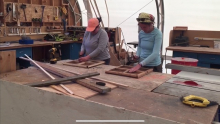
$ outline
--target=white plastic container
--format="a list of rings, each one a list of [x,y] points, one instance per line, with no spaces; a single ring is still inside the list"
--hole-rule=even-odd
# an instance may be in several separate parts
[[[220,49],[220,41],[214,41],[214,48],[216,49]]]

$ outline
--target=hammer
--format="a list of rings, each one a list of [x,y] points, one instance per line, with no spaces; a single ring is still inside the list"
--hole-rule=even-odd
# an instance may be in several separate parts
[[[23,4],[20,6],[21,10],[22,8],[24,13],[25,19],[26,22],[27,20],[25,10],[26,9],[26,5],[24,4]]]

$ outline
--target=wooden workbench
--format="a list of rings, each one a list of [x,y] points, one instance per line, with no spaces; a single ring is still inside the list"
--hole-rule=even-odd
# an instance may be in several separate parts
[[[102,65],[89,69],[67,66],[62,65],[63,60],[54,65],[48,65],[70,71],[80,73],[86,73],[95,71],[100,72],[99,78],[101,78],[119,83],[128,85],[130,87],[126,89],[116,87],[109,93],[105,95],[101,95],[82,86],[73,85],[77,87],[74,93],[89,97],[82,99],[78,97],[72,97],[64,95],[58,95],[57,92],[47,88],[34,88],[24,85],[24,84],[46,80],[50,79],[38,69],[34,67],[30,67],[26,69],[19,70],[12,72],[0,74],[0,80],[2,100],[3,101],[2,106],[2,122],[12,123],[16,122],[20,122],[24,124],[27,124],[31,121],[37,124],[46,123],[63,123],[67,124],[74,123],[76,119],[82,120],[87,119],[91,120],[102,119],[106,120],[115,119],[124,120],[128,119],[135,120],[140,119],[152,124],[163,123],[163,124],[174,123],[185,123],[189,124],[200,123],[211,123],[216,113],[218,106],[214,106],[206,108],[192,108],[181,103],[178,97],[149,92],[151,91],[172,77],[173,75],[157,73],[154,72],[139,79],[125,77],[107,74],[103,72],[115,67],[114,66]],[[15,119],[6,119],[9,115]]]
[[[197,53],[210,54],[215,54],[220,55],[220,49],[209,48],[203,47],[188,47],[174,46],[168,46],[170,47],[166,47],[166,50],[178,51],[185,52]]]
[[[65,40],[67,41],[34,41],[34,43],[32,44],[26,44],[12,43],[8,46],[2,46],[1,45],[0,50],[6,50],[10,49],[23,48],[32,47],[47,46],[54,44],[62,44],[77,43],[82,43],[79,41]]]

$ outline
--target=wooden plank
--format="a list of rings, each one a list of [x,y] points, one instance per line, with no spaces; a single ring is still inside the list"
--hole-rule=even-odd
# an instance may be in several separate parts
[[[171,83],[181,85],[190,86],[188,87],[193,87],[201,89],[205,89],[214,91],[219,92],[220,92],[220,84],[214,84],[206,82],[198,81],[191,79],[185,79],[174,77],[170,79],[166,82],[169,83]],[[187,81],[192,81],[198,84],[199,85],[191,85],[187,83],[183,83]]]
[[[122,108],[141,113],[144,113],[153,116],[163,118],[170,120],[173,120],[177,122],[189,124],[196,124],[201,123],[208,124],[212,122],[218,108],[218,105],[213,106],[206,108],[192,108],[189,106],[185,105],[180,101],[179,97],[170,96],[151,92],[148,92],[140,90],[129,88],[125,90],[126,89],[121,89],[117,88],[119,89],[114,89],[111,93],[104,96],[100,95],[97,95],[90,98],[88,100],[92,101]]]
[[[127,77],[115,75],[106,74],[105,71],[108,70],[115,68],[115,66],[105,65],[100,65],[100,66],[88,69],[83,68],[73,67],[62,65],[62,62],[65,61],[69,61],[67,60],[62,60],[62,61],[58,61],[57,64],[50,65],[57,68],[62,69],[68,70],[68,71],[76,73],[75,72],[82,74],[84,73],[96,71],[100,73],[100,75],[93,78],[100,78],[102,79],[111,81],[125,85],[135,88],[147,91],[151,91],[169,79],[175,75],[167,74],[166,74],[154,72],[149,73],[149,74],[142,77],[138,79]]]
[[[34,47],[43,46],[47,46],[55,44],[61,44],[76,43],[80,43],[82,42],[78,42],[70,40],[65,40],[67,41],[54,42],[56,41],[52,42],[54,41],[43,41],[45,42],[39,41],[34,41],[34,44],[23,44],[15,43],[11,44],[8,46],[0,47],[0,50],[8,50],[17,48],[21,48]],[[40,34],[35,36],[37,37],[35,38],[33,39],[37,39],[36,38],[39,39],[38,37],[41,36]],[[44,35],[42,35],[42,37],[43,39],[43,36],[46,36]],[[11,41],[10,39],[9,41]]]
[[[34,63],[36,63],[40,66],[44,68],[45,70],[50,72],[55,75],[61,77],[67,77],[74,76],[77,74],[70,73],[61,69],[54,68],[51,64],[48,65],[41,62],[34,61],[36,62]],[[85,78],[88,80],[96,81],[95,80],[98,82],[99,81],[100,83],[100,78],[94,79]],[[109,84],[105,85],[111,88],[116,88],[116,86],[112,84]],[[31,60],[21,57],[19,58],[29,61]],[[94,86],[91,85],[94,89],[95,90],[99,88],[98,85],[95,89]],[[107,81],[103,80],[102,81],[102,82],[107,83],[108,83]],[[85,86],[89,86],[88,84],[85,84]],[[106,87],[106,89],[109,89],[107,87]],[[104,89],[103,86],[102,89]],[[109,90],[107,90],[105,90],[107,91]],[[103,93],[102,91],[101,93]],[[82,85],[82,82],[81,83]]]
[[[117,57],[114,55],[112,51],[109,51],[110,55],[110,65],[116,66],[120,66],[121,64]]]
[[[108,80],[107,80],[100,78],[95,77],[92,77],[88,78],[85,79],[93,79],[99,81],[106,82],[106,83],[115,85],[122,88],[126,88],[129,86],[127,85],[126,85],[115,82]],[[77,75],[81,73],[75,72],[72,70],[71,71],[66,69],[57,67],[58,66],[52,66],[55,68],[68,72],[73,74],[77,74]]]
[[[91,80],[83,79],[79,80],[76,80],[77,83],[82,85],[86,87],[88,87],[100,93],[104,93],[103,94],[111,91],[111,88],[104,86],[102,86],[96,85],[96,82]]]
[[[35,61],[36,63],[42,67],[47,71],[61,77],[65,77],[72,76],[74,75],[67,72],[54,68],[43,63]],[[111,91],[109,87],[104,86],[102,87],[97,86],[99,85],[94,85],[94,84],[81,81],[80,82],[80,84],[87,87],[100,93],[106,93]],[[45,87],[45,85],[46,84],[47,84],[46,86],[51,85],[51,83],[50,83],[51,81],[48,81],[45,83],[43,83]],[[40,84],[41,86],[42,82],[37,82],[35,86],[39,84]],[[63,79],[55,79],[59,81]],[[27,60],[27,59],[20,57],[21,58],[25,60]],[[80,80],[78,79],[77,81],[76,79],[76,82]],[[97,71],[96,74],[97,76]],[[53,79],[52,82],[54,81]],[[84,75],[83,73],[82,75]],[[79,74],[78,76],[80,76]],[[65,78],[64,80],[66,80]],[[95,72],[94,73],[95,75]]]
[[[16,51],[14,50],[10,50],[12,51],[0,51],[0,73],[8,72],[13,71],[17,70],[16,69]]]
[[[34,67],[28,67],[30,68],[15,71],[7,73],[0,74],[0,79],[11,82],[19,84],[25,84],[33,82],[39,82],[49,80],[51,80],[48,76],[43,73],[38,69]],[[75,94],[70,97],[76,97],[76,98],[80,97],[87,98],[95,95],[99,93],[95,91],[80,85],[81,84],[73,83],[71,84],[65,84],[65,86],[72,90],[74,93]],[[47,91],[53,92],[56,91],[50,87],[39,87],[38,89],[46,90]],[[112,88],[116,88],[116,86],[107,84],[107,86]],[[58,76],[54,75],[52,75],[56,78],[60,78]],[[59,87],[64,91],[62,92],[67,92],[59,86],[57,87]],[[61,92],[57,92],[57,91],[54,93],[58,93],[61,94]],[[27,78],[22,78],[25,77]]]
[[[220,105],[220,93],[218,92],[204,89],[194,88],[196,87],[191,87],[180,85],[168,83],[164,83],[158,87],[154,90],[153,91],[153,92],[158,93],[169,95],[177,96],[180,97],[184,96],[193,95],[199,96],[209,99],[209,100],[218,102]]]
[[[110,74],[112,74],[124,76],[136,78],[139,78],[153,71],[153,69],[150,69],[142,68],[135,72],[131,73],[127,72],[133,67],[131,66],[121,66],[113,69],[107,70],[109,71],[105,71],[105,73]]]
[[[215,75],[220,76],[220,69],[214,69],[206,68],[191,66],[182,65],[172,64],[168,63],[170,64],[166,64],[166,68],[178,70],[191,72],[204,74]]]
[[[29,83],[25,85],[36,87],[43,87],[51,85],[66,84],[70,82],[64,82],[67,81],[74,81],[78,79],[81,79],[93,76],[99,75],[100,74],[96,72],[92,72],[94,73],[91,73],[79,75],[74,76],[70,77],[56,79],[47,81],[39,82]]]

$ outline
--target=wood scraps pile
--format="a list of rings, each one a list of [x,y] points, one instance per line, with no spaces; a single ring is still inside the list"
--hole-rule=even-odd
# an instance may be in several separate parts
[[[103,80],[98,78],[97,79],[93,78],[88,78],[97,75],[99,75],[99,73],[95,72],[81,75],[75,74],[61,70],[58,69],[40,62],[35,61],[21,57],[20,58],[24,60],[30,61],[36,65],[37,66],[52,79],[47,81],[30,83],[26,84],[27,85],[31,86],[40,87],[40,89],[48,89],[48,87],[56,90],[63,94],[80,97],[85,99],[100,93],[104,94],[110,92],[112,88],[113,89],[116,88],[118,84],[113,85],[113,83],[111,84],[109,83],[110,81]],[[49,76],[50,74],[48,73],[50,73],[59,77],[62,77],[57,79],[56,79],[53,77]],[[91,92],[86,95],[79,94],[83,92]],[[84,91],[82,90],[83,88],[84,90]]]
[[[99,65],[104,64],[104,61],[92,60],[91,60],[84,62],[80,62],[77,60],[73,60],[71,61],[62,63],[65,65],[78,67],[89,68],[94,67]]]
[[[142,68],[135,72],[131,73],[127,72],[134,66],[119,66],[121,67],[114,68],[108,71],[105,71],[105,73],[109,74],[113,74],[118,75],[130,77],[137,78],[143,77],[144,75],[148,74],[153,71],[153,69],[147,68]]]

